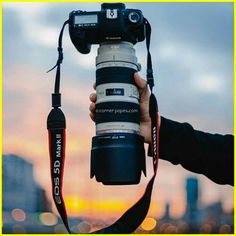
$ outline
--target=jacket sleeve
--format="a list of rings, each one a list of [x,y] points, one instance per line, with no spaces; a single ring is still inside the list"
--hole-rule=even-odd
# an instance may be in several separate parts
[[[234,136],[232,135],[211,134],[200,131],[194,130],[190,124],[177,122],[161,117],[160,138],[160,158],[169,161],[175,165],[180,164],[186,169],[196,173],[203,174],[216,183],[221,184],[227,184],[234,185]]]

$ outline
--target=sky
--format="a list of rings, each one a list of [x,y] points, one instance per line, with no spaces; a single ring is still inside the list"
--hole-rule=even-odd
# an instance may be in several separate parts
[[[190,123],[196,129],[212,133],[233,134],[233,3],[127,3],[125,7],[140,9],[149,21],[152,27],[151,49],[156,87],[154,91],[158,99],[160,112],[163,116],[177,121]],[[3,5],[3,153],[12,153],[20,155],[33,163],[37,181],[46,189],[48,196],[51,200],[51,192],[46,119],[51,107],[51,94],[53,90],[55,71],[48,74],[44,73],[53,66],[57,59],[57,42],[61,26],[72,10],[99,11],[100,3],[5,3]],[[139,186],[124,186],[116,187],[104,186],[89,178],[89,170],[91,139],[95,134],[95,126],[89,118],[89,94],[93,92],[92,85],[95,80],[95,59],[97,46],[93,46],[90,54],[82,55],[74,47],[70,40],[67,29],[65,29],[63,44],[64,52],[61,80],[62,107],[67,119],[67,145],[64,184],[64,193],[69,214],[73,216],[88,216],[117,217],[135,201],[139,198],[152,174],[151,158],[147,157],[148,175],[147,179],[143,177]],[[196,175],[185,170],[180,166],[174,166],[169,162],[161,160],[156,181],[149,215],[156,217],[161,217],[166,203],[170,203],[172,216],[177,217],[184,213],[185,207],[185,180],[187,176],[198,176],[201,185],[200,203],[202,207],[215,201],[222,200],[225,210],[230,210],[233,206],[233,188],[229,186],[220,186],[212,182],[202,175]],[[142,66],[141,74],[145,79],[146,59],[146,47],[144,41],[135,46],[137,56]]]

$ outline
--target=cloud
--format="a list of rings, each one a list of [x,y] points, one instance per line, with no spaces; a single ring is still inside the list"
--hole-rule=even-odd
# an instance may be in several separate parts
[[[198,89],[203,92],[210,93],[219,93],[223,87],[224,83],[223,79],[217,76],[218,75],[204,74],[200,74],[193,78],[193,82],[192,80],[193,86],[197,89]]]
[[[98,46],[97,45],[93,45],[89,54],[83,54],[79,53],[75,47],[73,46],[74,51],[70,53],[69,60],[69,62],[75,64],[73,65],[78,66],[85,70],[95,70],[95,64],[96,66],[95,59],[97,54],[97,50]],[[70,43],[72,44],[71,41]]]
[[[27,14],[32,16],[33,15],[41,15],[41,13],[45,11],[45,10],[48,6],[46,4],[36,3],[30,3],[10,2],[4,2],[3,4],[3,8],[7,10],[13,10],[21,14]]]

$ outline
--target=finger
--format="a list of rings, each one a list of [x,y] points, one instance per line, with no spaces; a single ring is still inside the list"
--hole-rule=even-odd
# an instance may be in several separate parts
[[[147,84],[146,80],[142,79],[140,75],[137,73],[134,74],[134,79],[137,86],[141,89],[142,89],[146,88]]]
[[[96,83],[93,83],[93,89],[96,90]]]
[[[90,113],[89,115],[93,122],[94,121],[95,123],[95,114],[94,113]]]
[[[91,103],[89,107],[89,109],[91,113],[95,113],[95,103]]]
[[[91,93],[93,94],[90,94],[89,98],[91,102],[95,103],[97,99],[97,97],[96,93]]]
[[[140,97],[140,105],[142,109],[142,103],[143,103],[145,107],[147,103],[148,103],[150,94],[148,89],[146,80],[143,80],[139,74],[137,73],[134,74],[134,79],[136,84],[139,89]]]

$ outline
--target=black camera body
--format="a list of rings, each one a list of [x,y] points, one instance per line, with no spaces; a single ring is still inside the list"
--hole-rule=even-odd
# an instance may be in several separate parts
[[[137,9],[125,9],[125,5],[122,3],[103,3],[101,6],[101,11],[88,12],[84,11],[72,11],[69,16],[69,31],[71,40],[76,48],[80,53],[86,54],[90,52],[91,46],[93,44],[99,44],[106,41],[126,41],[135,44],[145,39],[145,34],[144,19],[143,15],[141,11]]]

